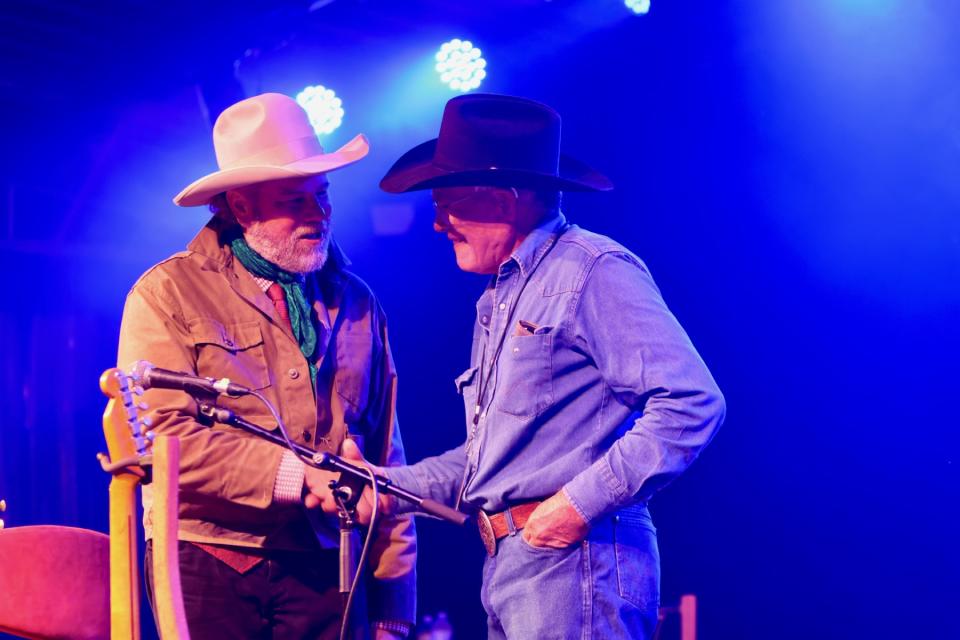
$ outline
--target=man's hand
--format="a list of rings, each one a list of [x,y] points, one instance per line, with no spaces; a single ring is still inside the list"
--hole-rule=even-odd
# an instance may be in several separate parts
[[[306,507],[312,509],[318,507],[322,507],[324,511],[335,513],[337,508],[335,500],[329,487],[330,482],[338,478],[340,474],[307,466],[304,473],[304,484],[308,492],[304,499],[304,503]],[[329,506],[332,511],[327,508]]]
[[[308,468],[305,477],[305,482],[310,493],[305,499],[305,503],[308,508],[320,507],[325,512],[332,515],[337,515],[339,507],[329,487],[329,481],[339,479],[340,474],[336,472],[331,472]],[[380,468],[367,462],[364,458],[356,444],[350,439],[346,439],[343,444],[340,458],[357,466],[363,466],[372,470],[375,475],[383,475]],[[373,504],[372,491],[367,484],[356,507],[358,521],[364,525],[369,523]],[[394,504],[394,499],[381,493],[379,497],[379,511],[381,515],[392,512]],[[323,483],[321,486],[311,483]]]
[[[522,532],[523,539],[532,546],[539,547],[566,548],[581,541],[586,537],[589,530],[589,526],[575,509],[564,493],[560,491],[541,503],[532,513],[526,523]]]

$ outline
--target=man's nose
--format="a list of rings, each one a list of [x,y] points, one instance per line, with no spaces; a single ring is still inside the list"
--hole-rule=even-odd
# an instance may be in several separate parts
[[[307,197],[308,205],[307,210],[309,218],[313,219],[315,218],[324,219],[330,217],[331,211],[331,205],[329,199],[326,195],[319,195],[315,196]]]

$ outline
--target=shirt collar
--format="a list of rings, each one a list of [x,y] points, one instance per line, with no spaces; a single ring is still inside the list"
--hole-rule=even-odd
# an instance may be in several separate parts
[[[568,225],[561,211],[555,216],[551,217],[532,230],[511,255],[509,259],[501,266],[500,273],[511,260],[518,265],[523,276],[528,277],[552,245],[551,238]]]

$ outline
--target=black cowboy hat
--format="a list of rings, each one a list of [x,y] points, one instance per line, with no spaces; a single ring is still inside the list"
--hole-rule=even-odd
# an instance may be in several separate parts
[[[560,152],[561,119],[559,113],[548,106],[531,100],[511,96],[487,94],[469,94],[449,99],[443,114],[439,137],[419,145],[404,154],[391,168],[380,182],[380,188],[392,194],[449,186],[494,186],[560,190],[565,191],[596,191],[613,189],[613,183],[609,179],[587,165]]]

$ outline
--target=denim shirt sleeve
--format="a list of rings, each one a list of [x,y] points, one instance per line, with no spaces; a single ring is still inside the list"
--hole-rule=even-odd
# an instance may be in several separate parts
[[[666,306],[655,283],[641,261],[625,251],[600,254],[588,272],[572,322],[575,338],[594,360],[605,383],[605,393],[634,410],[637,418],[600,458],[569,481],[562,490],[588,523],[626,504],[647,499],[685,469],[709,441],[722,422],[725,411],[724,400],[714,380],[679,323]]]
[[[466,462],[465,445],[461,445],[440,455],[427,458],[413,465],[387,468],[383,469],[384,474],[395,484],[424,498],[429,498],[444,504],[452,506],[456,501]],[[401,500],[398,505],[398,513],[414,512],[415,508],[411,503]]]

